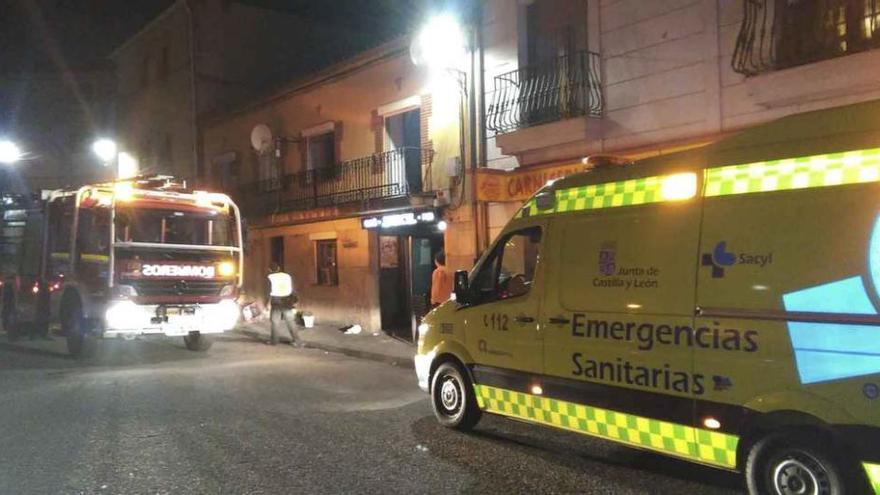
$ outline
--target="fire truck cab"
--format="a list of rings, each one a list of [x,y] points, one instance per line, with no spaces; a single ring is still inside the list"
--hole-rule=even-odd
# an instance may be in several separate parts
[[[241,311],[236,301],[242,282],[242,242],[240,213],[235,203],[223,194],[187,190],[185,184],[166,176],[153,176],[52,192],[46,201],[24,209],[17,216],[25,221],[14,271],[3,279],[2,323],[8,337],[13,340],[25,333],[47,334],[52,324],[58,324],[72,356],[84,356],[93,353],[98,338],[118,336],[128,338],[152,334],[183,337],[188,350],[205,351],[212,345],[210,335],[233,329]]]

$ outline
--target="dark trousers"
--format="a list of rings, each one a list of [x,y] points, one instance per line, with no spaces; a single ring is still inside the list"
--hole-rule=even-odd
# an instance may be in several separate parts
[[[271,332],[271,343],[274,345],[278,343],[280,335],[282,324],[285,326],[290,335],[292,343],[300,343],[294,319],[294,313],[293,308],[283,305],[272,304],[270,312]]]

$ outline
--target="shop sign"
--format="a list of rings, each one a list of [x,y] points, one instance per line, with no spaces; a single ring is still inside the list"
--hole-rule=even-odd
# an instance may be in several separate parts
[[[437,219],[437,215],[432,211],[427,211],[419,213],[410,212],[391,214],[386,215],[362,218],[361,221],[363,229],[384,229],[422,224],[428,224],[435,223]]]
[[[492,169],[479,169],[476,176],[477,184],[477,200],[491,202],[525,201],[549,181],[586,170],[587,166],[578,162],[561,165],[548,166],[535,168],[529,167],[508,172]]]

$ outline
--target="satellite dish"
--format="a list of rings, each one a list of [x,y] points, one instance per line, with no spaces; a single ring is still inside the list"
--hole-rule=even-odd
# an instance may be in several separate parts
[[[273,140],[271,129],[265,124],[258,124],[252,129],[250,138],[252,146],[257,152],[262,153],[270,151],[272,146]]]

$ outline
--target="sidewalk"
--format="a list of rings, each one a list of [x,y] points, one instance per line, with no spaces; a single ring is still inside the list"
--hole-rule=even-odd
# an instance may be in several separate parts
[[[413,344],[393,338],[381,332],[376,336],[365,330],[359,335],[347,335],[336,327],[317,324],[314,328],[308,329],[300,327],[298,334],[307,347],[345,354],[351,356],[379,361],[398,366],[412,368],[416,348]],[[264,341],[270,339],[270,326],[267,320],[249,323],[240,323],[235,330],[240,333],[256,339]]]

